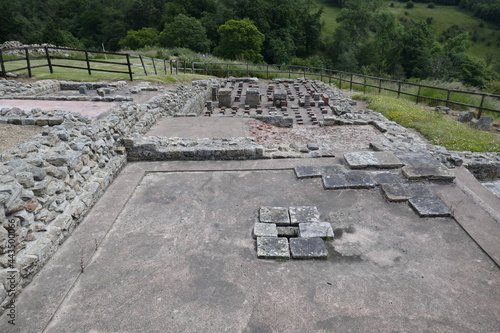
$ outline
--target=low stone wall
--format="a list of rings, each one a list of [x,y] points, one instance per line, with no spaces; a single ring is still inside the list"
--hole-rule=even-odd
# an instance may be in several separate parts
[[[155,97],[146,105],[138,105],[134,103],[123,103],[100,120],[91,119],[68,111],[53,111],[51,117],[59,120],[51,126],[46,126],[39,135],[13,149],[0,154],[0,302],[3,307],[26,286],[89,211],[127,161],[126,151],[123,145],[123,138],[135,133],[135,137],[145,133],[160,117],[171,116],[184,111],[186,103],[193,99],[207,99],[207,86],[179,87],[165,92]],[[50,112],[31,111],[21,115],[10,112],[3,115],[6,122],[18,123],[17,119],[22,116],[21,124],[26,123],[26,119],[32,119],[37,124],[42,125]],[[200,112],[194,109],[190,112]]]
[[[14,98],[26,96],[35,96],[43,94],[53,93],[60,90],[60,85],[59,81],[54,80],[50,80],[36,81],[35,83],[25,84],[12,80],[0,79],[0,98]]]
[[[129,161],[157,161],[180,160],[233,160],[260,159],[264,159],[264,147],[256,143],[254,139],[250,138],[210,139],[187,139],[156,137],[142,137],[137,135],[126,138],[124,142],[126,148]]]

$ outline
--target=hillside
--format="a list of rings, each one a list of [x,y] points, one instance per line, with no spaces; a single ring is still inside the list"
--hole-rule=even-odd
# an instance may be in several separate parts
[[[397,15],[398,20],[404,20],[411,19],[415,21],[423,21],[430,22],[430,26],[437,36],[441,36],[446,30],[455,25],[466,30],[469,34],[472,45],[466,53],[488,63],[490,69],[500,75],[500,31],[495,25],[473,16],[470,12],[455,6],[449,6],[437,5],[432,9],[427,7],[428,4],[422,3],[415,3],[414,8],[409,9],[405,8],[406,3],[397,1],[385,1],[388,10]],[[341,9],[332,5],[330,0],[316,0],[318,4],[324,7],[324,11],[321,19],[322,29],[322,39],[329,39],[339,24],[336,20]]]

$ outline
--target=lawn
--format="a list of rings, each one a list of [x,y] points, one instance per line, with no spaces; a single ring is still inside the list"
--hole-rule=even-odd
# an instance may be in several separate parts
[[[427,109],[410,101],[393,97],[374,95],[358,95],[354,98],[363,98],[369,101],[369,107],[374,110],[380,112],[389,120],[394,121],[407,128],[414,128],[422,134],[433,144],[442,146],[449,150],[456,151],[495,152],[500,152],[500,135],[490,132],[476,130],[466,124],[458,122],[455,117],[447,116]]]

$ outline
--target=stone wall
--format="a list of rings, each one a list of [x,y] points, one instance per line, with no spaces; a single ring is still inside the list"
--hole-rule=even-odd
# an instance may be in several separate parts
[[[28,115],[22,114],[23,119],[32,119],[36,124],[45,126],[41,134],[22,144],[0,155],[0,303],[4,306],[30,282],[34,274],[38,272],[89,211],[127,161],[126,151],[123,145],[123,138],[135,133],[136,136],[143,134],[161,117],[174,115],[185,112],[201,112],[195,108],[203,100],[204,105],[210,89],[205,84],[193,87],[178,87],[165,92],[155,97],[146,105],[139,105],[131,102],[123,103],[101,119],[92,119],[67,111],[33,112],[29,110]],[[17,123],[20,114],[5,111],[3,118],[6,122]],[[50,117],[58,119],[57,124],[50,125],[44,121]],[[15,259],[15,266],[11,269],[11,259]],[[190,109],[186,110],[186,105],[191,105]],[[192,102],[194,98],[198,103]]]
[[[25,84],[12,80],[0,79],[0,98],[15,98],[25,96],[34,96],[51,93],[60,90],[60,85],[59,81],[53,80],[48,80],[38,81],[34,83]]]

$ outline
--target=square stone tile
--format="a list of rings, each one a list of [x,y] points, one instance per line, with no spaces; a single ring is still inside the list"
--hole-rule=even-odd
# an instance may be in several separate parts
[[[310,238],[317,237],[328,240],[333,240],[334,236],[333,230],[329,222],[317,222],[313,223],[299,223],[299,237],[306,238]]]
[[[376,173],[372,175],[373,180],[374,180],[377,185],[388,184],[402,183],[404,180],[402,176],[391,173],[386,172],[384,173]]]
[[[257,257],[264,259],[290,259],[290,254],[288,240],[287,238],[267,237],[257,237]]]
[[[424,184],[417,184],[407,183],[409,184],[405,184],[407,190],[411,198],[412,197],[433,197],[434,195],[428,186]]]
[[[349,185],[349,188],[371,188],[375,187],[375,181],[374,181],[369,173],[361,171],[352,171],[345,174],[345,177]]]
[[[284,207],[273,207],[265,206],[260,208],[259,215],[259,221],[262,223],[274,223],[278,225],[290,225],[290,219],[288,211],[288,208]]]
[[[256,223],[254,226],[253,232],[254,238],[261,237],[277,237],[277,229],[276,224],[266,223]]]
[[[433,155],[426,151],[420,151],[418,152],[393,152],[399,160],[406,165],[413,166],[441,165],[441,164]]]
[[[323,175],[322,180],[324,189],[345,189],[349,187],[349,183],[346,178],[344,174],[330,174],[328,175]]]
[[[328,175],[343,174],[347,171],[345,169],[342,165],[328,165],[330,166],[326,166],[320,167],[323,176],[324,175]]]
[[[278,227],[280,226],[277,227],[278,237],[289,237],[287,238],[294,237],[298,237],[299,235],[299,228],[297,227]]]
[[[320,238],[290,238],[290,249],[292,258],[297,259],[327,259],[328,253],[324,241]]]
[[[306,178],[308,178],[321,177],[322,173],[322,171],[319,167],[315,166],[299,166],[294,168],[297,178],[301,179]]]
[[[367,152],[350,152],[344,154],[344,158],[348,164],[352,169],[357,169],[370,167],[383,168],[398,168],[403,166],[403,163],[391,152],[387,151],[373,152],[369,151]]]
[[[409,202],[412,208],[422,217],[446,217],[451,216],[451,211],[442,200],[436,197],[414,197],[409,200]]]
[[[316,206],[298,206],[296,207],[290,207],[289,209],[290,217],[290,221],[292,225],[296,225],[300,223],[305,223],[320,222],[320,215],[318,210]]]
[[[403,175],[410,180],[419,180],[424,179],[435,180],[452,181],[455,177],[454,173],[447,168],[443,165],[427,165],[425,166],[406,166],[402,168]]]
[[[403,184],[399,183],[396,183],[392,184],[382,184],[381,189],[383,194],[387,199],[388,200],[392,202],[401,202],[409,200],[411,196],[408,192],[407,187]]]

